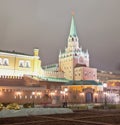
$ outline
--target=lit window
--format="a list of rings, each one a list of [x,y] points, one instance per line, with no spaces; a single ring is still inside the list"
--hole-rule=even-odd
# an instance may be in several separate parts
[[[25,63],[25,67],[28,68],[30,67],[30,61],[26,61]]]
[[[19,67],[24,67],[24,62],[25,61],[21,60],[19,62]]]
[[[2,65],[2,59],[0,57],[0,65]]]
[[[25,99],[27,99],[27,96],[25,96]]]
[[[3,58],[3,64],[4,66],[8,66],[9,65],[9,61],[6,57],[4,60]]]
[[[8,93],[9,92],[12,90],[8,89]]]
[[[20,94],[19,98],[22,99],[22,96]]]

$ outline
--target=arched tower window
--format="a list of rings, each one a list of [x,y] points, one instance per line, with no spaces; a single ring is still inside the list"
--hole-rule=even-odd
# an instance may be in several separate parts
[[[75,56],[77,56],[77,53],[75,53]]]
[[[6,57],[4,60],[3,58],[3,65],[8,66],[9,65],[9,61]]]
[[[72,36],[72,41],[74,41],[74,38]]]

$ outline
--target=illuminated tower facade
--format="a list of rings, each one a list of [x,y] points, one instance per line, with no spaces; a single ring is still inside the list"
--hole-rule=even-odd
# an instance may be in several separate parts
[[[60,50],[59,57],[59,70],[64,72],[64,76],[66,79],[73,80],[84,80],[84,79],[87,80],[87,77],[86,79],[84,78],[84,74],[86,74],[83,70],[87,70],[85,72],[89,69],[89,73],[90,75],[92,71],[90,70],[93,70],[89,68],[89,55],[88,50],[85,51],[85,53],[82,49],[82,47],[79,47],[79,40],[77,35],[75,23],[74,18],[74,16],[72,16],[71,24],[70,28],[70,32],[68,37],[68,41],[67,48],[66,47],[64,52],[61,52]],[[96,73],[95,73],[94,72],[95,79],[93,80],[96,80]],[[77,77],[79,72],[80,76],[79,74],[80,77],[79,78]],[[79,68],[78,67],[80,68],[79,71],[75,69]],[[95,71],[96,72],[96,69]]]

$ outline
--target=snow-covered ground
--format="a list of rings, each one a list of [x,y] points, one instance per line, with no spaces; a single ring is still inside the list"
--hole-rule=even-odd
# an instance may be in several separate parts
[[[9,117],[15,117],[24,116],[37,115],[41,115],[56,114],[61,114],[68,113],[72,113],[74,112],[70,109],[66,108],[29,108],[27,109],[23,108],[20,110],[9,110],[3,109],[5,110],[0,111],[0,118]]]

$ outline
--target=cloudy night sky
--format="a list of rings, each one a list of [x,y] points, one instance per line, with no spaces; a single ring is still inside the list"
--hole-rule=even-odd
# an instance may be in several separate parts
[[[28,54],[33,54],[33,50],[36,46],[40,51],[39,55],[42,61],[42,65],[50,64],[54,63],[58,63],[58,57],[60,48],[63,52],[67,44],[67,40],[69,33],[70,26],[71,20],[71,12],[74,11],[75,15],[75,21],[77,29],[77,33],[79,38],[79,42],[83,49],[84,50],[88,49],[90,56],[90,63],[91,67],[95,67],[102,70],[113,71],[120,71],[120,0],[0,0],[0,50],[5,50],[21,52]]]

